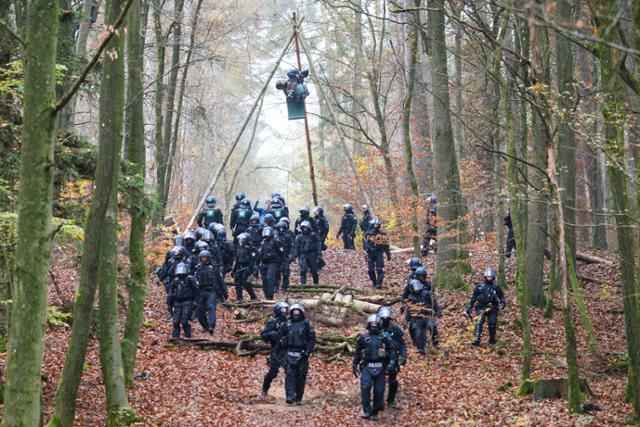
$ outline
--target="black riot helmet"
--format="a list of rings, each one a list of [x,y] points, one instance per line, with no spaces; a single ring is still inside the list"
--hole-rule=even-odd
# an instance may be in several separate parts
[[[235,200],[239,202],[246,198],[246,196],[244,192],[237,192],[235,195]]]
[[[304,217],[304,216],[308,216],[310,211],[309,207],[307,205],[303,205],[299,210],[300,214]]]
[[[492,282],[496,279],[497,275],[497,273],[495,269],[491,268],[486,268],[484,272],[484,276],[486,281]]]
[[[184,243],[188,245],[195,243],[196,239],[196,236],[194,232],[189,230],[184,235]]]
[[[209,244],[206,242],[201,240],[197,242],[195,247],[196,247],[197,252],[199,253],[205,250],[209,250]]]
[[[270,240],[273,236],[274,232],[272,228],[267,226],[262,231],[262,238],[265,239]]]
[[[287,228],[287,224],[284,221],[280,220],[276,225],[276,229],[279,233],[283,233],[285,232]]]
[[[275,219],[273,215],[271,213],[267,213],[264,217],[264,223],[267,225],[271,226],[275,223]]]
[[[322,206],[318,205],[320,206],[316,206],[314,210],[315,210],[316,214],[316,215],[321,216],[324,214],[324,210]]]
[[[174,259],[179,260],[183,259],[185,255],[185,251],[183,247],[181,246],[176,246],[171,250],[171,254]]]
[[[422,267],[418,267],[415,271],[415,275],[416,279],[423,281],[426,281],[428,272],[426,268]]]
[[[259,214],[255,213],[250,217],[250,223],[251,225],[255,225],[259,224],[260,220],[260,218]]]
[[[303,234],[309,234],[311,231],[311,224],[309,221],[305,220],[306,221],[302,221],[300,225],[300,229]]]
[[[422,267],[422,263],[419,257],[412,257],[409,261],[409,267],[415,272],[418,267]]]
[[[382,306],[378,311],[378,318],[379,316],[381,322],[381,326],[384,328],[388,327],[390,323],[393,318],[393,312],[390,306]]]
[[[382,223],[378,217],[374,218],[370,221],[371,227],[375,230],[380,230]]]
[[[188,268],[186,264],[182,262],[181,262],[176,265],[176,267],[174,273],[177,276],[186,276],[188,273]]]
[[[216,204],[216,200],[214,197],[210,196],[206,198],[206,206],[209,208],[214,208]]]
[[[352,205],[349,203],[347,203],[343,205],[343,209],[345,213],[352,213],[353,209]]]
[[[207,250],[202,250],[204,251],[200,252],[198,256],[201,263],[204,264],[208,264],[210,261],[211,257],[211,253]]]
[[[173,240],[175,246],[183,246],[184,240],[185,239],[181,236],[175,236]]]
[[[238,242],[240,246],[244,246],[249,242],[251,238],[250,234],[244,232],[239,235],[238,236]]]
[[[286,318],[288,314],[289,310],[289,305],[288,303],[284,301],[280,301],[275,305],[274,310],[274,316],[278,318]]]
[[[245,197],[241,200],[240,205],[241,206],[244,208],[245,208],[249,209],[251,204],[250,205],[250,200]]]
[[[196,240],[199,240],[202,236],[207,230],[207,228],[202,227],[198,227],[195,232],[196,238]]]
[[[300,321],[304,319],[305,315],[305,311],[303,305],[298,303],[295,303],[290,306],[289,311],[289,316],[292,321]]]
[[[366,327],[370,334],[371,333],[377,333],[379,330],[380,323],[379,322],[378,316],[376,314],[372,314],[367,318]]]

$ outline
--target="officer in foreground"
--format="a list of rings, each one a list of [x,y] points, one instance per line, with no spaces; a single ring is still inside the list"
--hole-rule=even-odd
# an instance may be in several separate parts
[[[396,363],[393,365],[395,369],[387,368],[389,388],[386,401],[388,406],[393,407],[395,402],[395,398],[399,385],[397,378],[401,366],[406,364],[408,354],[403,332],[400,326],[393,322],[393,312],[390,306],[383,306],[379,309],[378,314],[382,335],[392,341],[395,349]],[[387,360],[388,365],[391,360]]]
[[[309,366],[309,357],[316,344],[316,333],[314,328],[311,324],[305,317],[304,307],[300,304],[295,303],[290,306],[289,317],[289,321],[282,331],[282,335],[285,336],[286,350],[284,359],[285,379],[286,403],[300,405],[303,398],[307,374]]]
[[[385,371],[392,371],[396,369],[397,358],[393,341],[382,333],[377,315],[370,315],[367,320],[366,327],[367,331],[358,336],[351,370],[356,377],[360,376],[361,400],[363,410],[362,419],[378,420],[378,413],[383,407],[383,402],[385,386]],[[373,387],[373,406],[371,400],[371,391]]]
[[[263,380],[262,393],[263,397],[267,395],[272,381],[276,378],[280,368],[283,364],[286,347],[287,343],[286,338],[288,320],[289,304],[281,300],[275,305],[273,318],[267,322],[261,334],[262,339],[271,344],[271,350],[267,362],[269,369]]]

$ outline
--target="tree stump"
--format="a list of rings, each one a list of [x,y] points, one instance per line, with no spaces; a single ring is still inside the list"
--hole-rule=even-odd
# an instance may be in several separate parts
[[[543,379],[534,381],[532,385],[532,391],[534,400],[541,400],[553,398],[561,398],[565,400],[567,399],[568,391],[568,380],[565,378],[561,378],[557,379]],[[587,396],[592,397],[594,396],[592,391],[584,379],[580,379],[580,390]]]

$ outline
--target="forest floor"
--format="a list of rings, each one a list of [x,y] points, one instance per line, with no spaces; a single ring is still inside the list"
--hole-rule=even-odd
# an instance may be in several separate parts
[[[623,425],[632,412],[630,406],[623,403],[627,372],[614,369],[589,355],[585,335],[579,325],[580,371],[597,397],[591,400],[600,407],[600,411],[579,415],[568,414],[564,400],[534,401],[531,396],[515,397],[519,381],[521,341],[517,307],[512,281],[515,263],[513,259],[507,262],[508,282],[506,292],[509,308],[500,317],[497,352],[486,348],[486,328],[482,348],[468,345],[472,338],[472,323],[461,315],[471,293],[437,289],[437,295],[444,312],[439,322],[441,347],[425,356],[418,355],[405,332],[410,349],[408,362],[399,375],[400,387],[396,408],[389,408],[381,414],[380,425],[522,426]],[[267,370],[266,356],[242,357],[226,352],[169,343],[171,326],[165,303],[164,289],[151,282],[145,308],[145,326],[142,331],[136,367],[137,383],[129,393],[130,403],[145,420],[138,425],[196,426],[249,425],[254,426],[293,425],[316,426],[366,425],[372,422],[360,420],[359,381],[352,376],[350,357],[328,363],[312,356],[303,406],[285,405],[282,370],[274,382],[267,399],[260,396],[262,379]],[[623,312],[616,265],[579,265],[579,274],[596,281],[582,281],[588,309],[596,328],[601,351],[609,355],[625,353]],[[550,319],[543,318],[541,309],[533,309],[532,317],[534,357],[532,363],[532,375],[535,379],[565,377],[563,321],[559,311]],[[80,426],[102,425],[104,420],[104,399],[97,345],[94,340],[88,354],[79,396],[76,424]],[[327,266],[321,273],[321,283],[357,287],[370,291],[363,251],[326,251]],[[44,370],[45,419],[52,413],[55,390],[62,367],[70,332],[69,328],[49,328],[46,334]],[[61,298],[71,302],[77,285],[74,256],[57,253],[52,268],[57,282],[51,284],[50,303],[59,305]],[[233,324],[233,309],[219,307],[215,339],[236,339],[236,331],[259,333],[263,322]],[[408,273],[407,254],[397,254],[387,267],[384,290],[401,294]],[[472,252],[473,271],[480,271],[495,258],[488,243],[479,243]],[[333,331],[349,335],[363,330],[364,320]],[[193,321],[194,337],[211,338]],[[312,311],[309,316],[320,334],[331,330],[315,321]],[[435,258],[431,255],[423,260],[432,271]],[[470,284],[481,277],[468,277]],[[298,282],[297,273],[292,273],[293,282]],[[234,300],[235,292],[230,288],[230,299]],[[400,319],[398,306],[393,309]]]

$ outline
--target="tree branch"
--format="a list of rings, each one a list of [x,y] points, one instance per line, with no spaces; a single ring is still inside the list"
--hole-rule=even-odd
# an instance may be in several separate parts
[[[13,30],[7,23],[2,20],[0,20],[0,26],[2,27],[13,37],[24,47],[26,47],[26,42],[15,32]]]
[[[80,86],[85,80],[91,70],[99,60],[106,47],[116,33],[118,29],[122,24],[131,5],[134,0],[128,0],[113,26],[106,27],[107,35],[98,48],[96,52],[90,61],[83,70],[72,86],[56,103],[53,109],[53,114],[55,114],[64,108],[78,90]]]

